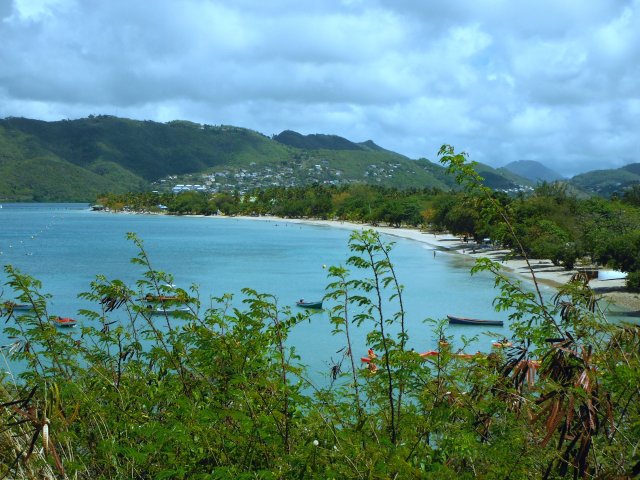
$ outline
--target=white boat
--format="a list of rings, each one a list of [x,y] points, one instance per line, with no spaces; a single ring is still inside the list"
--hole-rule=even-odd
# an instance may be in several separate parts
[[[190,313],[191,309],[187,306],[175,308],[166,308],[161,305],[157,307],[151,305],[147,307],[147,312],[151,315],[170,315]]]
[[[627,276],[628,273],[614,270],[599,270],[598,273],[598,280],[604,281],[605,280],[612,280],[625,279]]]

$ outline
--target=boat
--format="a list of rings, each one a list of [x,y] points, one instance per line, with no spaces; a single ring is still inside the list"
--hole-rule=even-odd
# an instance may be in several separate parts
[[[597,279],[601,281],[625,279],[627,277],[627,273],[625,272],[613,270],[602,270],[598,272]]]
[[[156,295],[148,294],[140,300],[150,302],[172,302],[170,301],[177,302],[185,302],[185,298],[180,296],[174,295]]]
[[[423,358],[428,357],[438,356],[439,354],[439,352],[435,350],[430,350],[432,351],[428,351],[421,353],[419,353],[419,356]]]
[[[300,300],[295,303],[299,307],[313,309],[322,309],[323,300],[317,301],[306,301],[303,299]]]
[[[589,280],[598,278],[598,271],[596,267],[580,267],[576,269],[577,272],[585,275]]]
[[[76,320],[68,317],[53,317],[52,320],[58,327],[67,328],[71,328],[76,326],[77,322]]]
[[[450,324],[465,325],[476,325],[499,326],[503,326],[504,322],[500,320],[485,320],[469,318],[455,316],[451,315],[447,315]]]
[[[26,304],[18,303],[11,301],[6,301],[1,304],[0,305],[0,309],[8,311],[27,311],[32,309],[33,308],[31,304]]]
[[[191,312],[190,308],[185,306],[186,307],[172,308],[164,308],[163,306],[155,307],[152,305],[148,305],[146,311],[151,315],[171,315],[183,313],[187,313]]]

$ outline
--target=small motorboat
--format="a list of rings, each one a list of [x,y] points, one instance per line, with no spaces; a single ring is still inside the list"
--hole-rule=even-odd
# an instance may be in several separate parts
[[[484,320],[453,316],[454,315],[447,315],[450,324],[465,325],[503,326],[504,322],[501,320]]]
[[[53,317],[52,320],[56,326],[63,328],[71,328],[76,326],[77,322],[76,320],[68,317]]]
[[[323,300],[317,301],[306,301],[303,299],[301,299],[295,303],[299,307],[311,309],[322,309]]]

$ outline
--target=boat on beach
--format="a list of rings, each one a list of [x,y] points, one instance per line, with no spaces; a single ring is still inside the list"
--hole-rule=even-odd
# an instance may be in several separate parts
[[[303,299],[301,299],[295,303],[299,307],[311,309],[322,309],[323,300],[317,301],[306,301]]]
[[[68,317],[53,317],[52,320],[56,326],[63,328],[71,328],[76,326],[77,322],[76,320]]]
[[[449,319],[449,324],[464,325],[475,325],[498,326],[503,326],[504,322],[501,320],[489,320],[477,319],[447,315],[448,321]]]
[[[626,279],[628,273],[614,270],[600,270],[598,272],[597,279],[601,281],[612,280]]]

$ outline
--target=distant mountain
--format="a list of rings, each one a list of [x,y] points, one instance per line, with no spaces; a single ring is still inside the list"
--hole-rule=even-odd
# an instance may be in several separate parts
[[[541,182],[551,182],[563,179],[562,175],[550,169],[541,163],[536,161],[528,160],[520,160],[509,163],[498,169],[499,171],[506,170],[528,179],[535,184]]]
[[[81,119],[50,122],[20,118],[0,119],[0,201],[93,201],[99,193],[150,190],[170,190],[177,185],[200,185],[209,191],[243,191],[274,186],[294,186],[315,183],[339,185],[359,182],[398,188],[433,188],[445,190],[459,187],[443,167],[426,159],[414,160],[380,147],[370,140],[358,144],[336,135],[304,135],[288,130],[272,138],[241,127],[202,125],[186,121],[157,122],[142,121],[99,115]],[[526,179],[479,164],[477,169],[485,179],[485,184],[496,189],[513,190],[527,184]]]
[[[608,197],[615,193],[621,194],[626,189],[636,184],[640,184],[640,163],[633,163],[617,169],[611,169],[591,171],[572,177],[569,181],[570,184],[582,190],[592,194]]]

